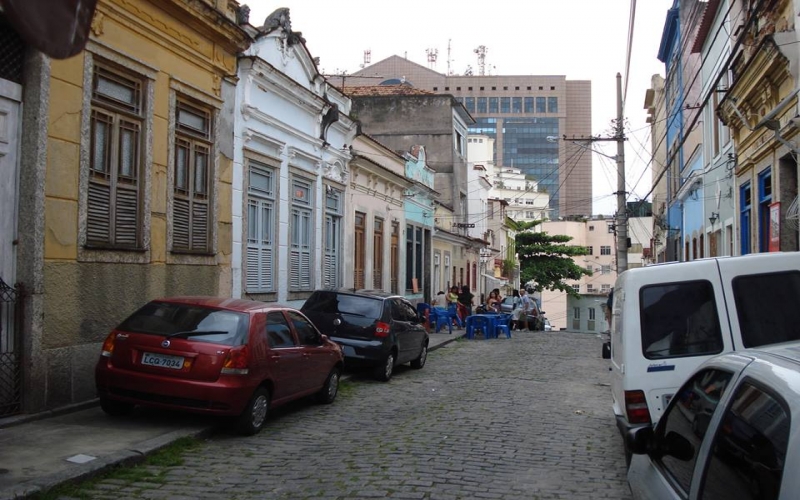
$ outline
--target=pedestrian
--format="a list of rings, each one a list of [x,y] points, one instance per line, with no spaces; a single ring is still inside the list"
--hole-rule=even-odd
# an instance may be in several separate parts
[[[459,305],[458,310],[459,308],[460,316],[463,322],[466,318],[466,317],[472,314],[472,309],[474,296],[467,285],[463,285],[460,293],[457,300]]]
[[[519,322],[520,315],[522,310],[520,306],[521,302],[519,291],[516,289],[512,289],[512,319],[511,330],[517,330]]]
[[[445,292],[440,290],[435,297],[432,302],[432,306],[442,310],[446,309],[447,304]]]
[[[605,315],[609,333],[610,333],[612,317],[613,297],[614,292],[612,287],[608,295],[605,310]]]
[[[500,302],[499,295],[498,291],[492,290],[489,294],[489,296],[486,302],[487,309],[489,312],[493,312],[497,313],[500,309]]]
[[[457,304],[458,300],[458,287],[454,285],[449,290],[446,298],[448,306],[449,305],[453,305]]]
[[[521,290],[520,293],[521,302],[520,307],[522,309],[521,314],[522,319],[523,318],[524,327],[525,331],[529,329],[528,316],[533,310],[533,304],[531,299],[526,290]]]

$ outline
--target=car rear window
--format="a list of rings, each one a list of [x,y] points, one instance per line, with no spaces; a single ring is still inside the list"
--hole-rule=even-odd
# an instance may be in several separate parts
[[[121,331],[166,336],[175,335],[185,338],[199,341],[232,346],[246,344],[249,318],[247,314],[193,305],[162,302],[152,302],[147,304],[133,314],[120,324],[117,329]]]
[[[733,279],[732,285],[743,343],[746,348],[793,340],[800,340],[800,310],[797,306],[797,298],[800,294],[800,271],[793,270],[784,272],[739,276]]]
[[[380,299],[363,296],[333,293],[317,293],[306,302],[301,310],[305,313],[317,313],[350,315],[375,319],[379,319],[382,315],[384,301]]]
[[[723,344],[713,287],[709,281],[695,281],[649,285],[642,288],[640,297],[641,305],[641,330],[643,354],[649,359],[706,355],[722,352]]]

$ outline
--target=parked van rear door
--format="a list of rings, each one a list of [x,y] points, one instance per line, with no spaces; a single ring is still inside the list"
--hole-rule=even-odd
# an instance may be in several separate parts
[[[719,265],[726,296],[730,298],[728,304],[732,321],[731,326],[735,349],[740,349],[800,339],[800,308],[797,301],[800,296],[800,252],[757,254],[730,260],[720,259]]]

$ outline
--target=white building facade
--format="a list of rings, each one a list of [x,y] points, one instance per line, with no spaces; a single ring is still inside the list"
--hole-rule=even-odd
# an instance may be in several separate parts
[[[315,288],[343,282],[345,256],[339,251],[345,230],[345,206],[349,176],[350,147],[356,135],[356,123],[349,118],[350,100],[329,84],[319,72],[299,33],[292,32],[287,11],[278,9],[258,31],[255,42],[239,59],[234,130],[234,164],[232,176],[233,237],[232,258],[232,296],[300,306]]]

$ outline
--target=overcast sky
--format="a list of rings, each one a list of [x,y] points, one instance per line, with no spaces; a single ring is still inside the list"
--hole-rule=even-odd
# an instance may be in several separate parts
[[[386,2],[371,0],[342,0],[327,2],[316,0],[294,0],[279,4],[264,0],[239,0],[251,8],[250,23],[259,27],[271,12],[280,7],[289,7],[292,30],[302,32],[312,56],[320,58],[320,70],[324,73],[354,73],[364,62],[364,50],[370,50],[372,64],[395,54],[429,67],[426,49],[438,50],[435,70],[446,74],[448,67],[448,48],[452,74],[463,74],[469,65],[477,75],[478,62],[474,50],[482,45],[487,47],[486,72],[498,75],[565,75],[568,79],[592,81],[592,134],[612,136],[612,121],[616,116],[616,72],[624,74],[631,0],[509,0],[479,1],[406,0],[402,2]],[[664,74],[664,65],[656,58],[667,11],[674,0],[638,0],[637,4],[625,109],[627,143],[625,154],[627,190],[632,201],[646,194],[651,186],[649,130],[645,122],[644,95],[653,74]],[[613,160],[594,153],[593,168],[594,213],[607,215],[615,212],[616,165]],[[594,143],[611,157],[617,153],[615,143]]]

